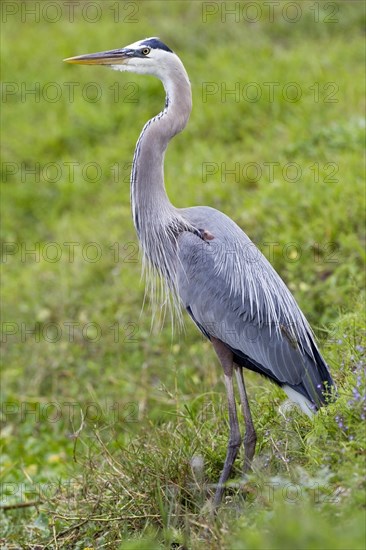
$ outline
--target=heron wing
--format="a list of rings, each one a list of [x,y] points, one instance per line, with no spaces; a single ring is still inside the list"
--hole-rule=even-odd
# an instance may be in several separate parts
[[[204,240],[189,232],[183,232],[178,239],[178,269],[179,291],[185,307],[199,328],[206,336],[220,338],[234,353],[237,362],[269,377],[281,385],[289,385],[315,401],[321,399],[323,381],[330,377],[327,367],[317,349],[310,327],[293,297],[282,280],[263,255],[242,230],[229,218],[217,210],[206,207],[195,207],[184,211],[190,222],[200,229],[208,231],[213,238],[209,240]]]

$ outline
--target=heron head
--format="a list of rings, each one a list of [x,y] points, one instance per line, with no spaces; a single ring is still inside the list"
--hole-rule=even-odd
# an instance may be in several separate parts
[[[160,77],[169,63],[173,56],[176,57],[172,50],[156,37],[150,37],[129,45],[123,48],[82,55],[65,59],[65,62],[72,63],[94,65],[109,65],[113,70],[132,72],[142,74],[151,74]]]

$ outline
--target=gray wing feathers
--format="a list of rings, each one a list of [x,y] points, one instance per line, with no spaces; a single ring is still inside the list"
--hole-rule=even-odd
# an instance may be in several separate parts
[[[178,237],[178,282],[180,296],[185,306],[190,308],[194,319],[211,335],[225,342],[231,349],[240,351],[243,355],[264,368],[277,381],[295,386],[304,381],[304,376],[308,377],[312,386],[317,380],[316,376],[309,375],[306,371],[316,368],[313,352],[316,347],[313,341],[311,329],[285,284],[262,254],[236,224],[222,213],[207,207],[196,207],[183,210],[190,222],[212,233],[214,240],[205,241],[191,233],[185,232]]]

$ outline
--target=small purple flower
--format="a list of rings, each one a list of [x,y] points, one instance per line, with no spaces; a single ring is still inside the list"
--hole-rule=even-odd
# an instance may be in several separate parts
[[[341,417],[337,416],[335,418],[337,424],[340,429],[343,429],[344,425],[343,423],[343,419]]]
[[[354,388],[353,390],[353,394],[354,400],[358,401],[361,397],[361,395],[357,388]]]

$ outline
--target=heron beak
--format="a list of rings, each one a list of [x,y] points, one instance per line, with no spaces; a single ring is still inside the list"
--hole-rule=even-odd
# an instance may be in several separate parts
[[[124,64],[129,57],[127,50],[121,49],[113,50],[77,56],[64,59],[64,62],[76,64],[101,65],[120,65]]]

